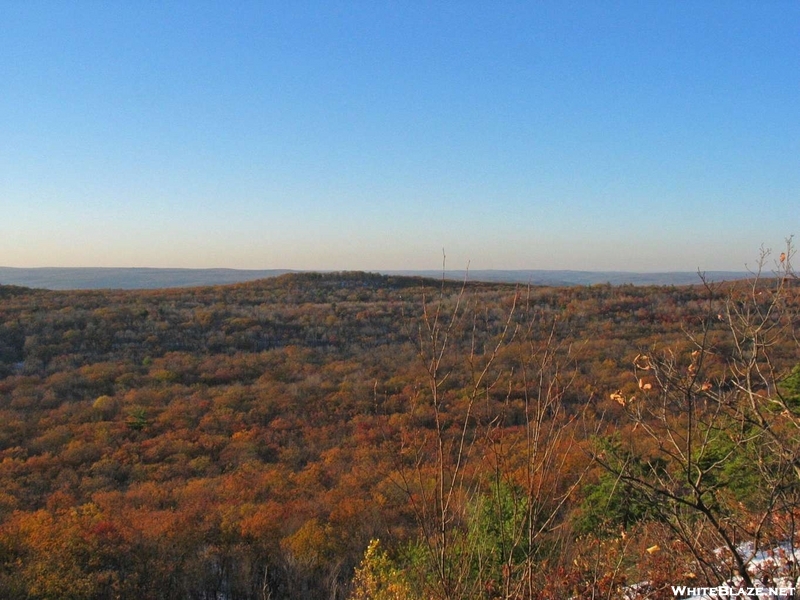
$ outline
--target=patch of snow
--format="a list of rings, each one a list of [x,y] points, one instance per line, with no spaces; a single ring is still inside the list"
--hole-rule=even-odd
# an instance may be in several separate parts
[[[741,556],[750,558],[747,562],[753,585],[752,589],[745,588],[742,584],[742,578],[737,576],[715,587],[675,585],[673,589],[676,599],[689,600],[716,600],[724,598],[745,598],[761,600],[786,600],[800,596],[800,578],[794,579],[792,572],[800,559],[800,548],[793,547],[789,542],[782,543],[772,549],[754,551],[754,545],[748,542],[739,546],[738,550]],[[649,589],[649,582],[645,581],[628,586],[623,595],[623,600],[634,600],[645,597]],[[725,553],[722,548],[715,553],[722,559]]]

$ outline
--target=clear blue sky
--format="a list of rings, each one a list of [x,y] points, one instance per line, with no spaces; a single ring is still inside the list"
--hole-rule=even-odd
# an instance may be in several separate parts
[[[440,268],[444,247],[449,268],[635,270],[645,271],[739,269],[755,261],[761,243],[778,250],[786,236],[800,231],[800,1],[618,1],[442,2],[366,0],[362,2],[40,1],[0,0],[0,266],[137,266],[330,269]]]

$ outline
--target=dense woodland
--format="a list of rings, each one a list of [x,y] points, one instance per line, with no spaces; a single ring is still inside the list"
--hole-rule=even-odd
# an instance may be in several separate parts
[[[358,273],[294,274],[239,285],[154,291],[55,292],[0,285],[0,598],[14,599],[458,599],[674,598],[669,585],[769,580],[770,574],[748,571],[749,550],[796,542],[800,513],[800,356],[797,343],[798,293],[787,263],[783,273],[727,284],[674,287],[595,286],[556,288],[449,282]]]

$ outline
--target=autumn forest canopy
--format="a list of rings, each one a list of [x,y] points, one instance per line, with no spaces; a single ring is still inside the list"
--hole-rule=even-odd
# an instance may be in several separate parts
[[[234,285],[150,291],[48,291],[0,285],[0,598],[21,599],[459,599],[674,598],[670,585],[795,582],[800,572],[786,560],[769,573],[750,564],[756,551],[795,547],[800,514],[800,359],[797,342],[799,288],[786,258],[776,272],[755,273],[751,280],[686,286],[628,286],[532,287],[356,273],[294,274]]]

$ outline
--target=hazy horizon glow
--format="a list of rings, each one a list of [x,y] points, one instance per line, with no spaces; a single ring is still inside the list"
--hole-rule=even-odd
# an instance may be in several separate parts
[[[582,2],[423,3],[323,2],[276,4],[260,2],[60,3],[6,2],[0,30],[0,266],[221,267],[250,269],[387,270],[440,268],[444,247],[450,269],[551,269],[649,271],[741,270],[755,262],[762,244],[779,252],[785,237],[800,232],[797,208],[800,194],[800,4],[796,2]]]

